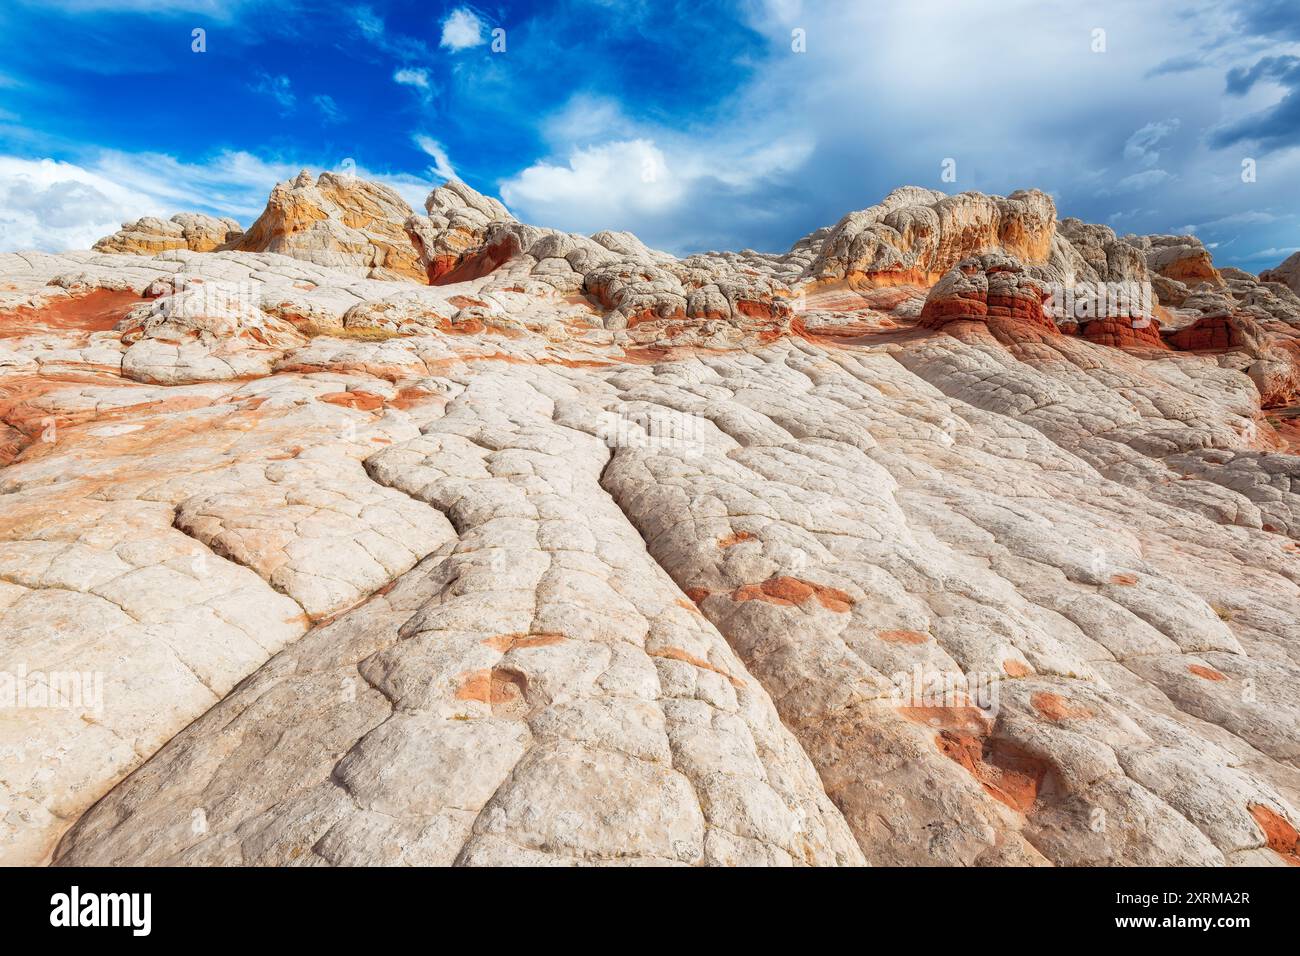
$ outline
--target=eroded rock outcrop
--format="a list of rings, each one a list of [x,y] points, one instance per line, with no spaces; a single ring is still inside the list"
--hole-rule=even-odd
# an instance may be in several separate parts
[[[921,325],[931,328],[941,328],[956,321],[979,321],[998,328],[1019,326],[1051,334],[1060,331],[1044,312],[1043,303],[1049,294],[1042,284],[1027,273],[1021,263],[1006,255],[986,254],[964,259],[947,272],[931,290],[921,314]]]
[[[1192,236],[1131,236],[1127,240],[1145,255],[1150,272],[1193,288],[1202,284],[1220,289],[1224,284],[1221,276],[1214,266],[1209,252],[1199,240]]]
[[[1062,271],[1061,278],[1066,281],[1098,281],[1118,283],[1146,283],[1150,277],[1147,258],[1142,251],[1130,242],[1120,239],[1110,227],[1098,224],[1089,224],[1072,217],[1062,220],[1058,225],[1058,235],[1057,256],[1066,266]],[[1086,264],[1088,270],[1080,270],[1071,260],[1076,256]]]
[[[499,201],[482,195],[459,181],[451,181],[429,193],[425,206],[427,216],[410,215],[404,225],[417,251],[429,282],[437,283],[462,264],[462,257],[480,252],[487,244],[486,239],[489,226],[497,222],[513,222],[514,218]]]
[[[296,179],[276,185],[265,210],[243,235],[222,247],[234,251],[281,253],[320,265],[356,269],[358,274],[380,279],[422,279],[426,276],[404,226],[412,213],[409,206],[391,188],[350,175],[324,172],[315,181],[305,169]]]
[[[959,261],[975,253],[1000,252],[1037,265],[1049,261],[1057,211],[1050,197],[1036,190],[1019,191],[1005,198],[970,192],[952,196],[916,187],[906,187],[893,191],[881,204],[845,216],[827,235],[809,269],[809,275],[827,280],[870,277],[873,282],[930,284]]]
[[[123,376],[138,381],[173,385],[194,382],[227,380],[266,374],[285,349],[305,341],[290,324],[263,312],[242,289],[214,281],[195,279],[177,288],[169,288],[163,283],[156,283],[150,291],[166,291],[150,302],[136,307],[118,323],[122,343],[128,346],[120,361]]]
[[[1292,399],[1300,300],[1285,286],[1224,268],[1209,276],[1189,242],[1135,241],[1056,214],[1042,193],[980,198],[909,189],[798,241],[787,254],[711,253],[676,259],[623,232],[578,236],[524,224],[459,183],[439,188],[416,217],[366,187],[323,179],[279,186],[256,233],[269,249],[0,255],[0,494],[0,693],[46,694],[0,710],[0,861],[77,864],[622,864],[1287,865],[1300,808],[1295,607],[1300,606],[1300,463],[1274,406]],[[1147,306],[1098,293],[1151,280],[1158,298]],[[391,282],[388,239],[405,241],[412,281]]]
[[[242,227],[233,219],[196,213],[179,213],[166,220],[147,216],[131,223],[124,223],[121,230],[96,242],[93,247],[97,251],[109,253],[124,253],[151,256],[167,250],[186,249],[196,252],[207,252],[238,240],[242,233]]]
[[[1275,268],[1260,273],[1259,278],[1260,282],[1274,282],[1284,284],[1294,293],[1300,294],[1300,252],[1295,252]]]

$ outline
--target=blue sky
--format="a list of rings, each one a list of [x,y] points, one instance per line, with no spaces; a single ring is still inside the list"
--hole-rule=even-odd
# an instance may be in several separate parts
[[[875,202],[899,184],[1004,193],[1031,185],[1053,193],[1061,213],[1110,224],[1120,232],[1196,232],[1224,262],[1259,271],[1300,247],[1300,3],[1295,0],[1104,0],[1087,4],[1042,0],[809,3],[790,0],[707,2],[580,0],[489,5],[334,0],[7,0],[0,10],[0,248],[83,248],[127,218],[195,209],[253,220],[273,183],[298,171],[348,168],[395,186],[417,209],[430,188],[451,174],[501,199],[524,220],[571,230],[631,229],[652,245],[680,253],[715,248],[782,250],[801,235]],[[205,30],[206,51],[194,52],[193,30]],[[942,180],[945,160],[955,160],[956,182]]]

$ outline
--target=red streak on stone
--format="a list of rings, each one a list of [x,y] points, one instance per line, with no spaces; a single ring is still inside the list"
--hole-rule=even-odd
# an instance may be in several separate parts
[[[110,331],[134,306],[146,300],[130,291],[97,289],[84,294],[65,298],[54,299],[39,309],[20,308],[12,312],[0,313],[0,338],[13,338],[43,333],[64,331],[89,332]]]
[[[814,597],[825,609],[838,612],[847,612],[854,602],[850,596],[841,590],[785,576],[775,576],[759,584],[741,586],[732,593],[732,600],[737,602],[756,600],[780,606],[791,606],[800,605]]]
[[[1291,866],[1300,866],[1300,834],[1290,822],[1269,808],[1258,804],[1249,804],[1247,808],[1252,817],[1263,831],[1268,848],[1279,854]]]

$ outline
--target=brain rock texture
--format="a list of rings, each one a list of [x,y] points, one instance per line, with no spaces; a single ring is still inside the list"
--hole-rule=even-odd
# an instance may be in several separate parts
[[[1220,267],[1194,237],[1132,236],[1058,215],[1050,196],[1032,189],[1000,197],[905,187],[774,254],[718,252],[675,258],[618,231],[577,236],[528,224],[458,181],[434,189],[420,214],[383,186],[339,174],[280,183],[251,227],[194,213],[130,223],[86,252],[0,254],[0,859],[9,864],[538,865],[1295,865],[1300,863],[1300,308],[1293,261],[1259,277]]]

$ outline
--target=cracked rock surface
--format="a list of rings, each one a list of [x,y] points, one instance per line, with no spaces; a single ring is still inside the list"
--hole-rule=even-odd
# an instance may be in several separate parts
[[[326,176],[280,185],[260,223],[224,248],[185,246],[168,224],[142,221],[125,232],[168,237],[157,249],[124,238],[91,252],[0,254],[0,862],[28,864],[485,865],[1300,865],[1300,469],[1293,418],[1300,302],[1284,283],[1220,269],[1192,237],[1128,237],[1057,215],[1045,193],[947,196],[910,186],[795,243],[787,254],[709,253],[678,260],[620,232],[579,237],[518,222],[502,205],[453,182],[414,216],[368,185]],[[1054,283],[1151,283],[1150,308],[1064,314]]]

